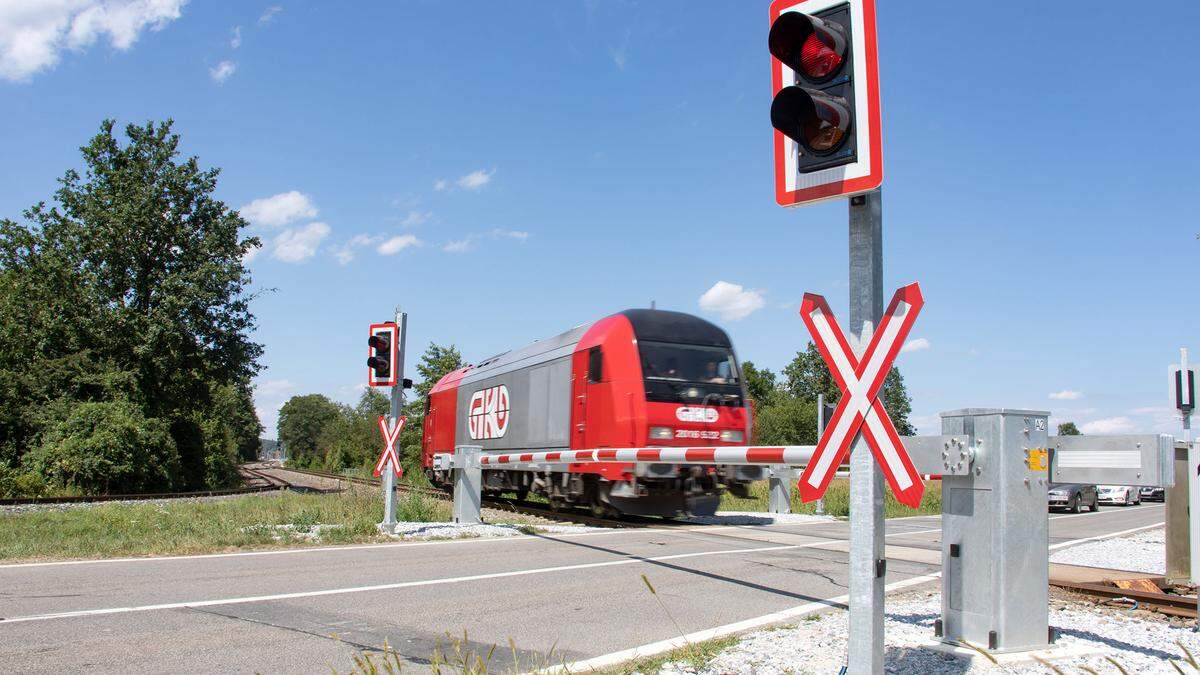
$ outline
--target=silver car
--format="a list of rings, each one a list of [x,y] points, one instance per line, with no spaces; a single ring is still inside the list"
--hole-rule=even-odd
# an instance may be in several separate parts
[[[1100,503],[1129,506],[1141,503],[1141,497],[1139,488],[1132,486],[1108,485],[1100,485],[1098,488],[1098,498]]]

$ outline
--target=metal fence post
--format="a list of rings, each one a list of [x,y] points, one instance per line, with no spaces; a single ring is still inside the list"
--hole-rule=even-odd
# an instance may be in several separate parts
[[[850,554],[849,603],[850,607],[849,672],[854,675],[883,673],[884,624],[884,576],[886,563],[884,549],[883,476],[861,434],[855,441],[850,454]],[[854,351],[861,357],[864,346],[864,324],[877,325],[883,313],[882,262],[882,211],[880,190],[850,198],[849,213],[849,286],[850,314],[849,329],[853,338],[858,340]]]
[[[456,446],[454,458],[454,477],[453,522],[459,524],[481,524],[481,494],[482,484],[479,458],[482,450],[482,446]]]

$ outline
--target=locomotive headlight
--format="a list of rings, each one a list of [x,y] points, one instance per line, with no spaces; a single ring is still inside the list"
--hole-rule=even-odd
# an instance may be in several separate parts
[[[743,442],[744,438],[743,432],[739,430],[724,430],[720,432],[720,440],[726,442]]]
[[[673,438],[673,430],[668,427],[651,427],[649,430],[649,435],[650,439],[663,440],[668,440]]]

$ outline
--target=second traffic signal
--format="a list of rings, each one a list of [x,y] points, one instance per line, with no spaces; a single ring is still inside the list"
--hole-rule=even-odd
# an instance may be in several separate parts
[[[371,324],[368,342],[369,352],[367,363],[368,367],[368,382],[370,386],[395,386],[397,382],[398,344],[398,326],[393,321],[379,324]]]

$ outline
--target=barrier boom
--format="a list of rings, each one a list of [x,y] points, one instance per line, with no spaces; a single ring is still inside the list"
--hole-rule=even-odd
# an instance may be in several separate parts
[[[654,447],[506,453],[480,455],[480,466],[493,467],[506,464],[541,464],[598,462],[619,463],[638,463],[741,464],[747,465],[768,464],[806,464],[812,456],[816,446],[745,446],[674,448]]]

